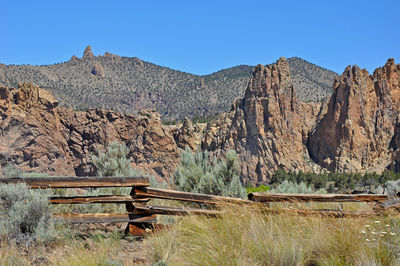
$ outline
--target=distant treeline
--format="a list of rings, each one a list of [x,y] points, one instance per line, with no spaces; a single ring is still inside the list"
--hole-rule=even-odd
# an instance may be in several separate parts
[[[337,192],[350,192],[356,190],[362,190],[362,192],[368,193],[378,188],[384,188],[387,181],[390,181],[400,179],[400,173],[396,173],[390,170],[386,170],[380,174],[374,172],[361,174],[362,173],[343,173],[331,172],[316,174],[318,173],[304,172],[300,171],[296,173],[291,171],[288,172],[282,169],[278,169],[271,178],[270,183],[271,185],[280,184],[285,180],[297,183],[303,182],[309,186],[311,186],[315,189],[326,188],[328,193]]]

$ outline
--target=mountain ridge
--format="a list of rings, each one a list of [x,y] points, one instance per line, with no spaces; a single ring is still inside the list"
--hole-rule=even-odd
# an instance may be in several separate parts
[[[80,58],[74,56],[68,61],[50,65],[33,66],[29,65],[0,65],[0,83],[10,87],[16,87],[21,82],[32,82],[42,88],[49,90],[59,99],[62,106],[69,107],[80,110],[90,108],[97,108],[112,109],[129,114],[136,114],[141,110],[151,108],[160,113],[165,120],[181,119],[186,116],[190,117],[215,115],[229,110],[233,101],[243,96],[254,66],[240,65],[224,69],[205,75],[197,75],[161,66],[133,57],[118,56],[107,52],[103,55],[94,56],[90,48],[84,57]],[[300,100],[320,102],[331,93],[327,88],[331,88],[333,81],[337,74],[298,58],[288,59],[294,74],[293,82]]]

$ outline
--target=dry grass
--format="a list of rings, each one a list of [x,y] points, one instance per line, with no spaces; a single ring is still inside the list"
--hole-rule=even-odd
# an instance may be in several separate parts
[[[169,230],[161,231],[154,234],[147,239],[148,243],[153,247],[152,255],[154,262],[164,262],[170,265],[400,265],[399,255],[400,237],[399,220],[387,218],[381,218],[378,223],[370,219],[347,219],[324,218],[313,216],[304,217],[291,215],[267,215],[255,208],[243,207],[225,207],[222,217],[213,219],[192,216],[183,218]]]
[[[67,237],[59,240],[51,245],[38,245],[27,247],[13,245],[5,242],[0,243],[0,265],[14,266],[27,265],[58,265],[62,266],[77,265],[92,266],[99,265],[104,266],[135,265],[145,265],[148,252],[150,248],[141,241],[135,239],[123,238],[120,233],[106,237],[100,231],[99,234],[93,234],[89,237],[82,238],[75,236],[72,239]]]
[[[256,207],[223,206],[223,215],[219,218],[192,216],[180,218],[170,228],[152,234],[144,242],[132,242],[122,239],[117,229],[115,235],[106,236],[93,234],[89,237],[80,239],[73,235],[59,240],[51,246],[41,246],[25,248],[0,243],[0,265],[29,265],[42,262],[52,265],[123,265],[160,263],[157,265],[325,265],[400,265],[400,220],[395,218],[382,217],[378,219],[322,218],[318,216],[270,215],[263,213]],[[304,204],[301,208],[320,207],[329,207],[325,205]],[[344,210],[359,208],[358,204],[345,205]],[[336,204],[331,206],[337,208]]]
[[[20,247],[5,244],[4,243],[0,249],[0,265],[29,265],[36,264],[40,262],[50,265],[123,265],[123,260],[118,258],[119,246],[119,241],[109,240],[95,241],[91,240],[81,241],[76,240],[60,243],[52,247],[38,246],[25,250]]]

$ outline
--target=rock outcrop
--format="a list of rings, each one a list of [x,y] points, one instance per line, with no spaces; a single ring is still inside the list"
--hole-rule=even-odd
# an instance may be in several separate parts
[[[201,132],[200,128],[197,124],[193,125],[193,124],[189,118],[185,117],[182,125],[183,126],[175,128],[171,130],[178,147],[184,150],[187,146],[188,147],[193,150],[198,149],[196,148],[200,145],[201,139]]]
[[[94,53],[93,55],[92,49],[90,45],[88,45],[85,49],[83,54],[83,58],[85,59],[90,58],[94,58]]]
[[[291,80],[289,66],[285,58],[281,58],[275,64],[266,66],[258,65],[255,69],[251,78],[243,99],[234,103],[231,114],[222,118],[226,122],[213,122],[223,124],[226,131],[208,126],[201,146],[206,149],[226,151],[228,149],[234,149],[238,153],[242,168],[243,179],[248,180],[252,183],[261,183],[266,181],[278,167],[290,169],[312,170],[312,163],[308,163],[304,158],[308,156],[305,144],[303,129],[312,128],[314,125],[306,125],[306,121],[301,121],[304,116],[300,114],[299,105]],[[307,117],[309,124],[314,122],[319,111],[318,107],[310,109],[310,117]]]
[[[166,178],[175,169],[179,156],[179,151],[173,138],[168,129],[161,124],[160,116],[153,111],[144,111],[137,117],[112,111],[100,110],[89,110],[84,112],[74,111],[70,109],[57,107],[58,102],[48,91],[43,90],[32,84],[27,83],[19,85],[18,89],[0,87],[0,162],[2,166],[8,163],[14,164],[24,171],[44,172],[53,175],[95,175],[91,162],[89,154],[95,154],[100,150],[104,151],[110,142],[117,141],[126,143],[131,149],[130,154],[134,167],[141,168],[147,172]]]
[[[346,68],[345,72],[333,83],[334,93],[330,99],[327,112],[314,131],[310,135],[308,148],[313,159],[323,167],[333,171],[373,171],[380,172],[393,164],[394,156],[393,152],[399,148],[397,139],[398,133],[400,98],[400,65],[396,65],[393,59],[389,59],[383,67],[376,69],[372,76],[367,71],[356,66]]]
[[[21,84],[18,90],[1,87],[1,109],[0,132],[0,159],[2,166],[8,162],[18,165],[22,170],[31,171],[45,172],[56,175],[74,175],[73,167],[69,156],[66,152],[68,145],[59,129],[62,127],[57,110],[58,101],[47,91],[41,89],[31,84]]]
[[[91,75],[92,74],[99,77],[105,77],[105,74],[102,66],[99,62],[95,62],[91,71]]]

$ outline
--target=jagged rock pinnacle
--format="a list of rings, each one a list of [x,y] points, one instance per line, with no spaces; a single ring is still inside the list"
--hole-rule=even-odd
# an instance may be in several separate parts
[[[83,54],[83,58],[93,58],[94,56],[90,45],[88,45],[85,49]]]

